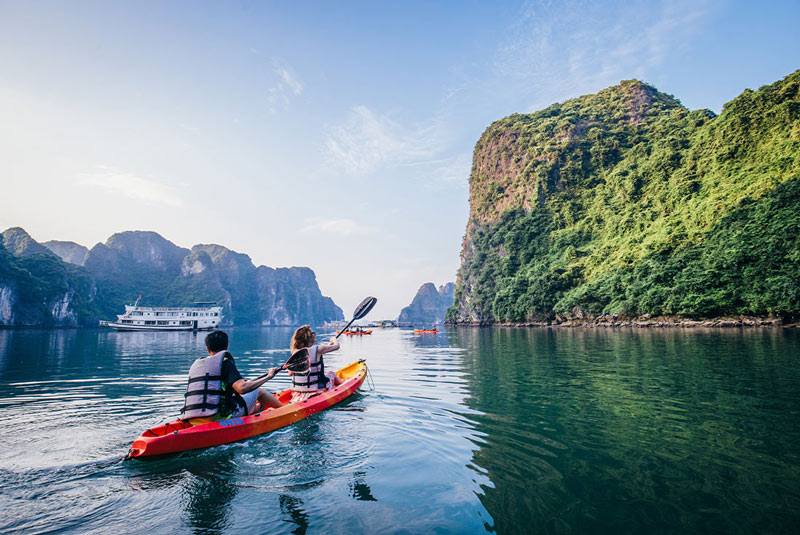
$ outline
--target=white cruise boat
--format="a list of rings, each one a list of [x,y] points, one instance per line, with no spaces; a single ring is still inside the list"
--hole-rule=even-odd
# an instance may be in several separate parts
[[[105,326],[122,331],[137,331],[141,330],[160,331],[193,330],[212,330],[218,327],[222,319],[222,307],[212,303],[197,303],[192,307],[146,307],[138,306],[139,298],[134,305],[125,305],[125,314],[117,315],[117,321],[100,321],[100,326]]]

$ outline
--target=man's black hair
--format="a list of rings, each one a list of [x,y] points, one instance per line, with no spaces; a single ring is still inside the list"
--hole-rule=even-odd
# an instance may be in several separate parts
[[[205,339],[205,343],[208,350],[214,353],[228,349],[228,336],[224,331],[216,330],[208,334]]]

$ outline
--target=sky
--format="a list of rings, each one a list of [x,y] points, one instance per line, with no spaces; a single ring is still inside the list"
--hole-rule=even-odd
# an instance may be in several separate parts
[[[250,256],[255,265],[312,267],[323,294],[332,297],[348,317],[364,296],[375,295],[379,302],[368,319],[394,319],[422,284],[455,281],[467,218],[472,150],[485,128],[509,114],[531,112],[635,77],[677,97],[689,109],[708,108],[716,112],[743,90],[769,84],[800,68],[800,2],[736,2],[717,0],[622,2],[547,1],[261,2],[0,1],[0,230],[21,225],[38,241],[69,240],[91,247],[119,231],[153,230],[181,247],[213,242]]]

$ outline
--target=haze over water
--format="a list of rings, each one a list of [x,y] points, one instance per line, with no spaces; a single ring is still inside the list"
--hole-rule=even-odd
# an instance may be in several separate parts
[[[0,532],[51,533],[387,533],[786,532],[800,523],[800,367],[800,333],[794,330],[677,330],[455,329],[423,336],[400,330],[376,330],[372,336],[342,340],[342,349],[326,358],[330,369],[366,357],[374,384],[340,405],[287,428],[245,441],[152,462],[119,461],[140,431],[176,416],[182,401],[188,367],[203,351],[203,333],[120,333],[95,330],[0,330],[0,517]],[[291,329],[231,328],[231,349],[244,376],[253,377],[286,359]],[[284,374],[266,385],[277,391],[289,384]]]

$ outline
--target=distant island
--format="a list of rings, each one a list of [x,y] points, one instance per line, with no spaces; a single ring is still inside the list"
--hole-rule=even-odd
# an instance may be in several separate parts
[[[53,241],[38,243],[23,228],[15,227],[3,231],[0,246],[0,326],[34,326],[57,327],[97,326],[99,319],[112,319],[123,310],[123,305],[143,296],[142,304],[150,306],[184,306],[199,302],[215,302],[223,306],[223,325],[295,326],[305,323],[315,325],[344,319],[342,310],[328,297],[322,296],[313,271],[306,267],[275,268],[254,265],[248,256],[217,245],[196,245],[190,249],[181,248],[154,232],[132,231],[118,233],[89,249],[73,242]]]
[[[423,327],[444,323],[446,311],[453,305],[455,285],[452,281],[437,288],[433,283],[427,282],[420,287],[409,306],[402,309],[398,319],[399,323]]]
[[[676,98],[634,79],[596,93],[559,103],[535,113],[511,115],[490,125],[476,144],[470,181],[470,214],[463,243],[453,307],[447,313],[449,323],[468,325],[596,325],[757,325],[794,324],[800,315],[800,70],[757,91],[747,90],[726,105],[718,116],[708,110],[689,111]]]

